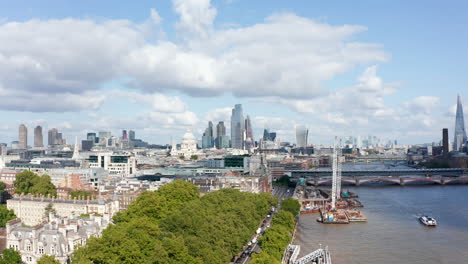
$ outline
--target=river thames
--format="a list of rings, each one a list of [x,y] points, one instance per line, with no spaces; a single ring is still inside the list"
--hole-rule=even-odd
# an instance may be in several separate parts
[[[334,264],[385,264],[389,263],[422,264],[433,264],[440,263],[455,264],[468,263],[468,185],[424,186],[402,186],[342,187],[360,195],[358,199],[366,206],[362,210],[368,217],[368,223],[356,223],[344,225],[325,225],[315,222],[319,214],[301,215],[298,224],[295,238],[293,243],[301,246],[300,257],[318,248],[320,242],[323,246],[328,245]],[[438,221],[438,227],[427,227],[418,222],[418,216],[424,214],[432,216]]]

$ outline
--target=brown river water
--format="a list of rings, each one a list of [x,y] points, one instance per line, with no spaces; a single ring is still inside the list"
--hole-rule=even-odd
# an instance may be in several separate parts
[[[457,264],[468,263],[468,185],[424,186],[392,186],[342,187],[360,195],[358,199],[364,204],[363,212],[368,216],[368,223],[356,223],[341,225],[324,225],[316,222],[317,214],[300,216],[295,238],[293,243],[301,246],[300,257],[318,248],[320,244],[328,246],[332,256],[333,264],[423,264],[434,264],[438,263]],[[418,216],[424,214],[430,215],[438,221],[438,227],[427,227],[418,222]]]

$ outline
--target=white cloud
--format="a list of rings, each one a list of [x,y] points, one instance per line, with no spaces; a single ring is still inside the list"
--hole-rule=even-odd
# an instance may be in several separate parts
[[[407,101],[403,103],[404,107],[405,107],[414,114],[425,114],[427,115],[431,113],[436,105],[440,102],[440,98],[432,96],[420,96],[408,101]]]
[[[177,24],[177,28],[183,31],[183,33],[195,34],[199,36],[206,36],[212,28],[213,22],[217,14],[217,10],[211,6],[210,0],[173,0],[173,4],[175,12],[179,15],[180,20]]]
[[[71,95],[84,96],[85,91],[98,90],[105,83],[120,78],[128,78],[130,86],[152,93],[171,90],[178,90],[194,96],[216,96],[224,93],[253,97],[269,95],[293,98],[311,98],[322,94],[321,83],[362,64],[386,61],[388,56],[379,45],[350,41],[354,36],[367,28],[360,26],[333,26],[289,13],[272,15],[259,24],[231,29],[214,29],[213,24],[217,11],[208,0],[173,0],[173,6],[180,19],[176,25],[183,40],[179,42],[167,40],[159,25],[162,19],[156,9],[151,9],[149,19],[141,24],[136,24],[127,20],[106,20],[99,22],[89,19],[70,19],[31,20],[24,22],[10,22],[0,25],[0,85],[13,93],[29,92],[32,98],[45,94],[53,94],[57,99]],[[77,108],[43,105],[43,111],[69,111],[87,109],[90,104],[71,104]],[[98,107],[97,100],[91,99],[92,107]],[[1,106],[2,110],[16,108]],[[28,111],[36,109],[23,108]]]

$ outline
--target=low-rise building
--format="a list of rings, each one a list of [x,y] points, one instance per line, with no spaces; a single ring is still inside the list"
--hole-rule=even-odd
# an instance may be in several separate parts
[[[65,217],[56,217],[50,214],[50,221],[33,227],[25,227],[20,219],[11,220],[6,224],[7,247],[19,251],[23,262],[30,264],[35,264],[44,255],[53,255],[61,264],[69,263],[70,257],[75,249],[79,246],[84,245],[90,237],[94,236],[99,237],[104,229],[109,225],[111,219],[107,216],[103,217],[91,215],[87,217],[75,217],[71,218]]]
[[[70,199],[60,199],[17,195],[11,199],[7,200],[7,208],[13,210],[15,214],[24,224],[32,226],[40,224],[43,222],[45,217],[47,217],[46,208],[51,206],[57,216],[70,218],[84,214],[97,213],[101,215],[111,217],[119,211],[119,202],[109,199],[86,200]]]

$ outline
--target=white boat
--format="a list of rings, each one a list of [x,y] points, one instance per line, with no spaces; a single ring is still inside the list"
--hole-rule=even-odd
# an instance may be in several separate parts
[[[427,226],[435,226],[437,225],[437,221],[433,218],[428,216],[421,216],[419,219],[421,222],[422,223]]]

